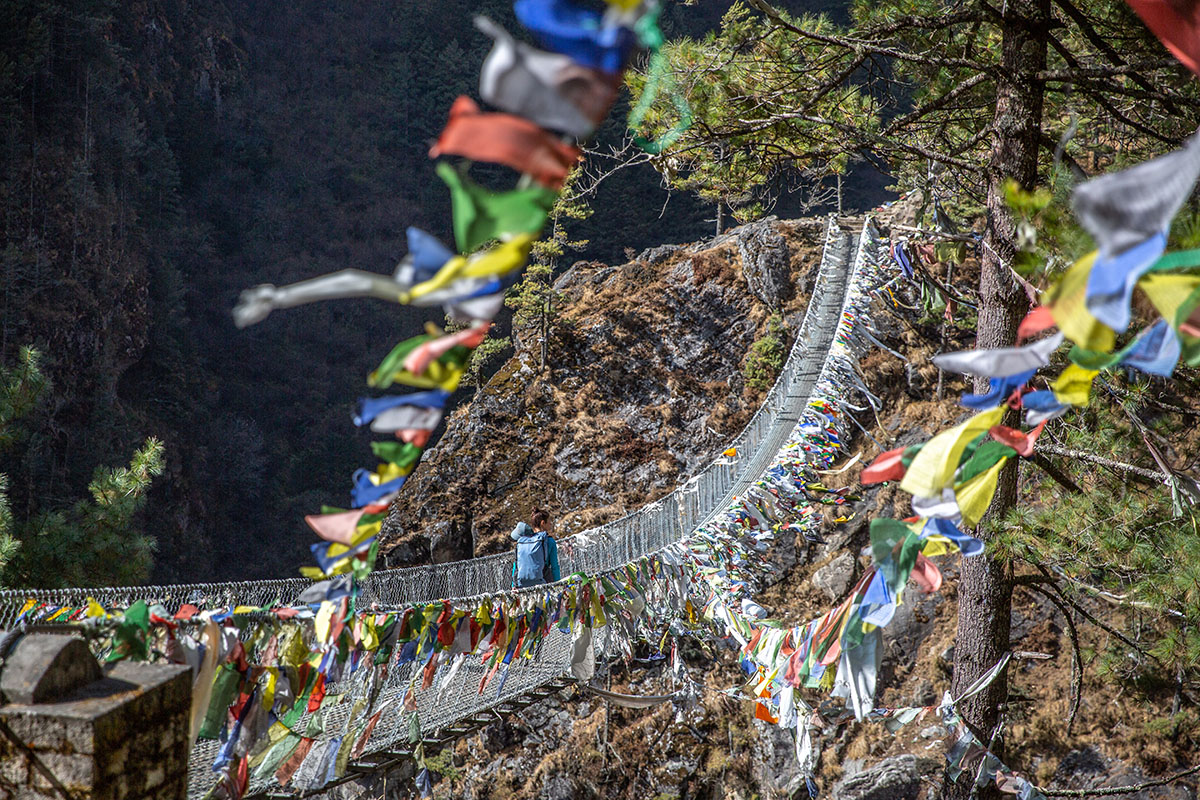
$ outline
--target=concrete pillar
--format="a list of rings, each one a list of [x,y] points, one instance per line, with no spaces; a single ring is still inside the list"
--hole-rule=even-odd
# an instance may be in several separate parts
[[[186,799],[191,672],[186,666],[123,662],[103,671],[81,639],[63,635],[37,634],[25,636],[8,655],[0,676],[0,690],[6,702],[0,706],[0,797],[61,800],[64,796],[102,800],[182,800]]]

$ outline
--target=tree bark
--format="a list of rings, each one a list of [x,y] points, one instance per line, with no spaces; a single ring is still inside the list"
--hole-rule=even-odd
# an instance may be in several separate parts
[[[976,347],[985,348],[1012,346],[1018,325],[1028,309],[1027,297],[1010,272],[1014,251],[1015,222],[1004,198],[1004,184],[1009,178],[1030,189],[1038,178],[1038,158],[1044,98],[1043,87],[1035,75],[1046,67],[1051,0],[1006,0],[1002,25],[1002,65],[992,126],[993,144],[987,168],[989,188],[982,265]],[[978,557],[963,559],[958,595],[958,624],[951,694],[957,698],[1010,648],[1012,577],[1011,564],[994,556],[990,551]],[[988,742],[999,722],[1007,694],[1007,675],[1002,675],[985,690],[959,704],[959,714],[982,742]],[[997,518],[1014,505],[1017,495],[1017,462],[1014,458],[1001,473],[999,487],[987,517]],[[946,779],[943,795],[947,799],[964,800],[971,795],[971,780],[965,774],[959,784]],[[980,799],[1000,797],[993,784],[978,794]],[[975,392],[987,391],[987,378],[975,378]],[[998,740],[995,749],[1002,752],[1004,744]]]

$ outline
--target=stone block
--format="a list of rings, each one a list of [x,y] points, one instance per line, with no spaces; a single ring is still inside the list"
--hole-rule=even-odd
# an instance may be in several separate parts
[[[54,702],[30,704],[10,703],[0,707],[0,715],[36,753],[57,779],[70,789],[95,800],[121,800],[125,798],[183,800],[186,796],[187,723],[190,711],[191,670],[186,666],[121,663],[110,669],[105,676]],[[29,797],[38,797],[51,786],[46,779],[25,764],[29,784],[35,787]],[[28,760],[23,756],[4,759],[5,776],[17,770],[6,762]]]
[[[32,634],[22,638],[8,655],[3,670],[0,674],[0,693],[9,702],[27,704],[41,703],[61,698],[103,677],[100,666],[83,639],[74,636],[46,634]]]
[[[833,601],[841,600],[853,585],[857,566],[855,558],[849,553],[842,553],[825,565],[814,572],[811,583],[823,592]]]
[[[41,752],[36,755],[42,764],[68,790],[76,792],[84,792],[89,790],[95,785],[94,760],[91,755],[77,754],[61,754],[49,752]],[[53,789],[52,785],[38,769],[30,768],[31,783],[36,789]]]

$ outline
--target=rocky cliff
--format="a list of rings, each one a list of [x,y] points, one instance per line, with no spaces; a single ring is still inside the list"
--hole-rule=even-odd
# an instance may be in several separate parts
[[[754,342],[765,334],[770,315],[780,313],[793,329],[802,315],[821,252],[823,224],[818,220],[787,222],[769,220],[742,227],[700,244],[651,248],[621,266],[580,261],[557,280],[563,303],[561,320],[550,342],[547,369],[539,369],[540,344],[518,342],[516,352],[467,403],[447,419],[444,437],[429,452],[389,513],[382,535],[388,565],[440,562],[496,552],[510,546],[507,532],[539,505],[557,516],[560,535],[613,519],[661,496],[718,453],[745,424],[761,402],[762,390],[748,387],[741,368]]]

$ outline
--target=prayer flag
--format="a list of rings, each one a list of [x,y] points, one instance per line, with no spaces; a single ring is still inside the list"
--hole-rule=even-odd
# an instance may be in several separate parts
[[[539,185],[502,193],[493,192],[474,183],[467,175],[465,165],[456,168],[445,162],[439,162],[435,168],[438,175],[449,187],[452,195],[453,225],[457,244],[461,252],[471,252],[487,241],[522,234],[535,234],[541,230],[547,215],[557,198],[557,192]]]
[[[1086,293],[1086,305],[1090,313],[1098,320],[1119,332],[1124,332],[1130,324],[1130,303],[1134,287],[1139,279],[1153,267],[1166,246],[1166,235],[1161,230],[1142,242],[1116,255],[1107,255],[1101,250],[1089,274]]]
[[[569,57],[585,66],[611,73],[620,73],[636,40],[634,31],[619,25],[606,24],[601,13],[578,7],[564,0],[517,0],[514,5],[515,16],[543,46]]]
[[[933,357],[932,362],[943,370],[997,378],[1003,378],[1034,370],[1049,363],[1049,356],[1064,340],[1063,334],[1059,333],[1033,344],[1019,347],[963,351],[941,354]]]
[[[580,157],[580,150],[556,139],[535,123],[512,114],[483,112],[470,97],[460,96],[453,104],[448,122],[429,154],[432,159],[442,155],[457,155],[471,160],[502,164],[531,177],[537,182],[554,189],[560,189],[567,174]]]
[[[469,257],[456,257],[447,262],[433,278],[415,286],[408,292],[401,294],[401,302],[423,305],[432,305],[466,299],[482,294],[491,294],[501,290],[507,285],[498,280],[510,275],[516,275],[524,265],[535,236],[526,234],[516,236],[487,250],[476,253]]]
[[[1077,260],[1066,272],[1057,284],[1048,291],[1046,304],[1050,309],[1056,323],[1063,333],[1081,347],[1097,351],[1110,351],[1115,342],[1115,332],[1109,327],[1096,319],[1086,308],[1086,289],[1090,273],[1098,254],[1093,252]]]
[[[371,430],[380,433],[394,433],[404,441],[423,447],[424,446],[419,440],[419,433],[429,433],[437,427],[443,416],[442,409],[427,409],[405,406],[399,406],[380,413],[371,424]]]
[[[496,41],[484,62],[480,82],[480,94],[484,101],[503,110],[527,119],[546,129],[560,131],[583,140],[590,135],[599,121],[604,118],[616,96],[616,83],[613,77],[586,67],[563,55],[541,51],[516,41],[500,26],[485,17],[475,17],[475,26]]]
[[[1035,442],[1045,426],[1044,420],[1031,431],[1027,433],[1005,426],[997,425],[989,429],[989,435],[996,441],[1014,449],[1020,455],[1027,458],[1033,454]]]
[[[1181,149],[1118,172],[1106,174],[1077,185],[1072,193],[1072,207],[1079,222],[1093,237],[1103,258],[1112,258],[1158,234],[1166,232],[1173,217],[1190,194],[1200,174],[1200,135],[1194,135]]]
[[[1159,319],[1155,324],[1144,330],[1126,347],[1114,354],[1098,353],[1077,347],[1071,349],[1070,358],[1074,363],[1089,369],[1102,369],[1114,366],[1125,366],[1150,374],[1170,378],[1182,354],[1179,338],[1166,320]]]

